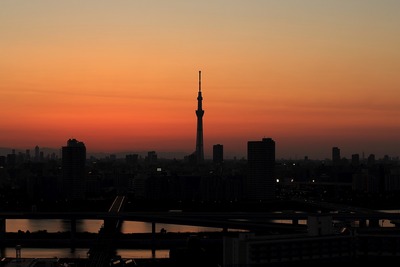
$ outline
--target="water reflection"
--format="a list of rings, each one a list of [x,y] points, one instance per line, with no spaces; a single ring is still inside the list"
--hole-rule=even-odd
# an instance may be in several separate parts
[[[63,232],[70,231],[71,227],[71,220],[55,219],[6,219],[6,231],[9,232],[28,231],[32,232],[41,231],[46,231],[50,233]],[[91,232],[95,233],[99,231],[100,228],[103,223],[103,220],[76,220],[76,232]]]
[[[28,231],[32,232],[39,231],[46,231],[52,233],[70,231],[71,227],[71,220],[53,219],[6,219],[6,232]],[[21,256],[29,258],[60,257],[58,258],[87,258],[88,248],[76,248],[72,250],[69,248],[26,248],[22,247]],[[169,250],[156,250],[154,256],[151,250],[145,249],[118,249],[117,254],[124,258],[162,258],[169,257]],[[222,231],[222,228],[203,227],[156,223],[156,232],[160,232],[162,228],[168,232],[194,232],[217,231]],[[121,232],[124,233],[152,233],[152,223],[129,221],[123,222]],[[97,233],[102,225],[104,220],[76,220],[76,232],[83,232]],[[2,257],[16,257],[16,252],[15,248],[4,248],[0,250]],[[395,225],[388,220],[380,220],[379,224],[383,227],[394,227]],[[282,223],[292,223],[292,220],[275,220],[275,222]],[[307,224],[306,220],[299,220],[298,224]],[[393,212],[400,213],[400,210],[392,211],[386,210],[382,212]],[[353,225],[357,227],[357,221]]]
[[[79,258],[86,259],[88,250],[87,248],[77,248],[73,249],[67,248],[26,248],[22,247],[21,252],[21,257],[24,258]],[[155,250],[153,255],[153,251],[149,249],[117,249],[115,253],[123,258],[165,258],[169,258],[169,250],[164,249],[160,250]],[[13,258],[16,257],[16,248],[7,247],[0,250],[1,257]]]
[[[180,233],[187,232],[204,232],[208,231],[209,232],[222,231],[222,228],[203,227],[193,226],[180,225],[168,224],[157,223],[155,232],[159,232],[163,229],[167,231],[168,232],[182,232]],[[151,233],[152,231],[152,225],[151,223],[147,223],[130,221],[125,221],[122,225],[121,232],[124,233]]]
[[[59,219],[6,219],[6,232],[28,231],[32,232],[41,231],[45,231],[52,233],[70,231],[71,227],[71,221]],[[21,252],[21,257],[32,258],[51,258],[55,257],[62,258],[87,258],[88,248],[26,248],[22,247]],[[169,250],[159,250],[153,251],[150,249],[117,249],[116,254],[124,258],[169,258]],[[160,232],[162,228],[168,232],[192,232],[215,231],[222,231],[222,228],[216,228],[166,224],[156,223],[156,232]],[[124,221],[120,232],[125,233],[151,233],[153,224],[144,222]],[[76,220],[76,232],[83,232],[97,233],[102,225],[104,220]],[[2,257],[16,257],[16,250],[12,247],[7,247],[0,251]]]
[[[51,219],[7,219],[6,224],[6,231],[9,232],[28,231],[32,232],[41,231],[46,231],[50,233],[63,232],[70,231],[71,227],[71,220]],[[162,228],[169,232],[192,232],[215,231],[222,231],[222,228],[203,227],[182,225],[166,224],[156,223],[156,232],[160,232]],[[126,221],[122,223],[121,233],[152,233],[152,223],[130,221]],[[103,220],[76,220],[76,232],[82,232],[97,233],[103,224]]]
[[[21,258],[78,258],[87,258],[88,249],[84,248],[76,248],[72,250],[71,248],[27,248],[21,247]],[[6,257],[11,258],[16,257],[16,249],[14,248],[9,247],[1,249],[1,257]]]

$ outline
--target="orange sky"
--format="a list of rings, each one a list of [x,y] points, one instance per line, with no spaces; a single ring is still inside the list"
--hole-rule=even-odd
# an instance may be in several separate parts
[[[0,147],[23,149],[36,147],[62,147],[70,137],[85,142],[88,150],[93,152],[146,151],[177,151],[191,153],[195,148],[198,71],[202,70],[202,83],[204,118],[204,141],[206,157],[211,158],[213,144],[223,144],[226,158],[246,157],[247,141],[271,137],[276,141],[277,157],[300,158],[307,156],[313,159],[330,157],[332,146],[340,146],[343,156],[350,158],[353,153],[399,156],[400,110],[400,34],[400,1],[372,1],[365,0],[331,1],[242,1],[56,1],[2,0],[0,6]]]

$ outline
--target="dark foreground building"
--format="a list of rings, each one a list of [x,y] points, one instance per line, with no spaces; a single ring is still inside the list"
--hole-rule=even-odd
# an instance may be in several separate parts
[[[247,189],[247,198],[254,201],[271,200],[275,198],[275,185],[276,183],[274,175],[275,165],[275,141],[270,138],[264,138],[260,141],[248,141],[248,166]]]
[[[67,146],[62,146],[62,183],[63,187],[62,189],[64,196],[68,199],[76,200],[83,199],[85,195],[85,189],[86,179],[85,175],[86,157],[86,148],[84,143],[76,140],[77,139],[69,139],[67,142]]]

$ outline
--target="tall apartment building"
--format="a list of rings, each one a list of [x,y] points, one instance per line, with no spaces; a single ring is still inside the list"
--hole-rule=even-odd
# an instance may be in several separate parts
[[[332,161],[333,165],[339,165],[340,163],[341,157],[340,153],[340,149],[337,147],[333,147],[332,150]]]
[[[248,164],[248,174],[246,186],[247,198],[250,200],[271,200],[275,198],[276,180],[274,176],[275,168],[275,141],[270,138],[264,138],[260,141],[248,141],[248,148],[247,152]]]
[[[39,146],[36,145],[34,149],[35,151],[34,161],[36,161],[36,162],[40,160],[40,150]]]
[[[223,163],[223,145],[219,144],[215,144],[214,146],[213,144],[213,163],[215,164],[219,164]]]
[[[62,183],[63,187],[62,189],[64,196],[68,199],[76,200],[83,199],[85,195],[86,177],[86,148],[84,143],[76,140],[77,139],[69,139],[67,142],[67,146],[62,146]]]

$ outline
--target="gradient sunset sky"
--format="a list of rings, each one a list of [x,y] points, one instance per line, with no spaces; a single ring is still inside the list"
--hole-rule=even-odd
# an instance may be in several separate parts
[[[202,72],[204,139],[205,157],[211,158],[213,144],[223,144],[226,158],[247,157],[247,141],[271,137],[276,141],[276,158],[330,158],[333,145],[339,147],[344,158],[356,153],[375,154],[377,158],[400,155],[400,0],[312,0],[260,1],[227,0],[213,1],[168,0],[150,1],[122,0],[116,1],[82,0],[1,0],[0,5],[0,146],[18,149],[32,149],[36,146],[59,148],[71,137],[84,142],[89,152],[157,151],[177,151],[189,154],[195,150],[198,71]]]

